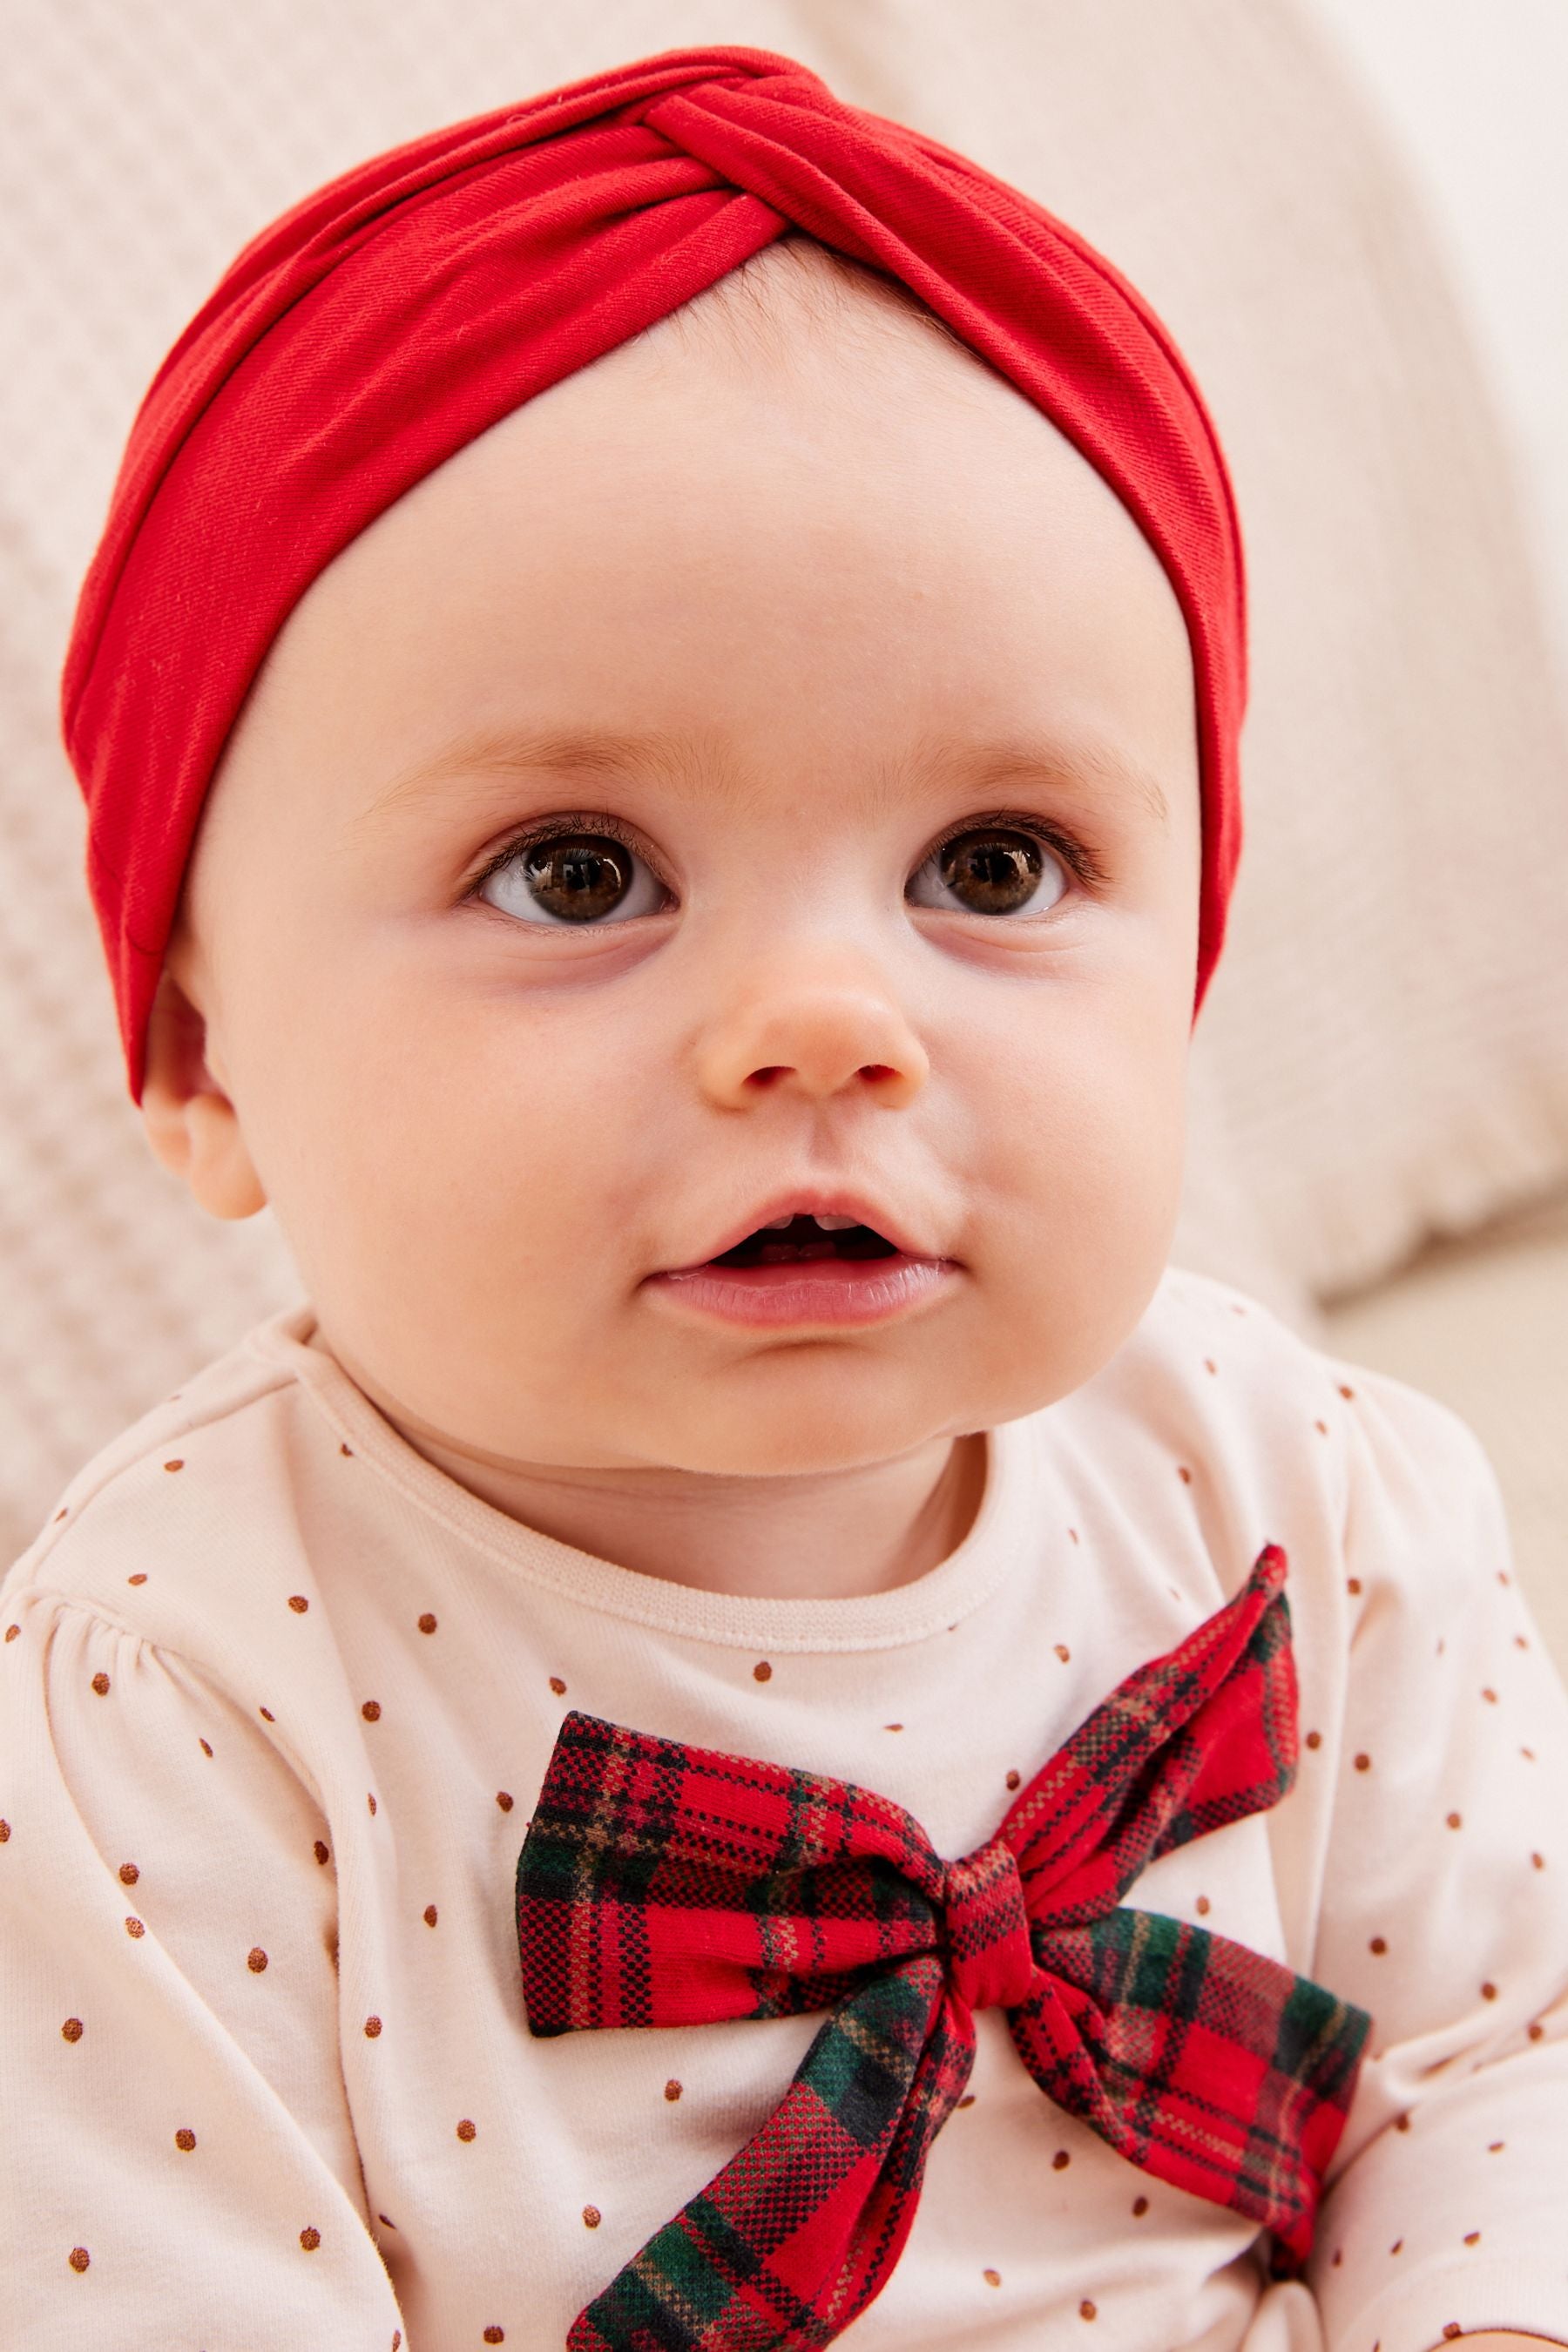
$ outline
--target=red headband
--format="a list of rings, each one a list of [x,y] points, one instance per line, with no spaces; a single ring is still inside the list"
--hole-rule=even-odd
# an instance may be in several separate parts
[[[101,540],[81,591],[63,677],[63,730],[89,807],[89,879],[113,979],[132,1094],[141,1101],[147,1021],[204,797],[252,678],[293,606],[334,555],[413,485],[521,404],[655,322],[793,228],[900,280],[1050,418],[1115,489],[1161,558],[1185,615],[1194,666],[1202,780],[1204,853],[1194,1018],[1220,950],[1240,841],[1237,744],[1246,675],[1243,558],[1230,488],[1211,421],[1172,339],[1135,291],[1083,241],[1021,194],[931,139],[837,100],[817,78],[787,58],[750,48],[672,51],[435,132],[361,165],[294,207],[244,250],[162,364],[134,421]]]

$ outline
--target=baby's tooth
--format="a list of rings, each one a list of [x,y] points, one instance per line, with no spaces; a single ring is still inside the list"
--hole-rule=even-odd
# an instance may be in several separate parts
[[[793,1213],[787,1213],[766,1222],[763,1230],[777,1230],[788,1227],[794,1221]]]
[[[859,1222],[856,1219],[848,1216],[816,1213],[816,1221],[821,1229],[831,1232],[850,1229]]]

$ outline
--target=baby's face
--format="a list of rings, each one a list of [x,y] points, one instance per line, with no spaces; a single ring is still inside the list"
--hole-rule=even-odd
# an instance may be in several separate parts
[[[168,974],[205,1013],[208,1083],[190,1181],[220,1214],[271,1201],[330,1344],[394,1414],[489,1461],[753,1475],[865,1465],[1036,1410],[1088,1379],[1131,1332],[1159,1280],[1176,1214],[1196,944],[1200,813],[1189,641],[1164,572],[1110,490],[1037,411],[968,354],[881,307],[768,338],[673,321],[532,401],[424,481],[350,546],[307,593],[274,647],[210,800]],[[858,1219],[883,1237],[873,1257],[779,1256],[780,1234],[700,1274],[760,1224],[799,1208]]]

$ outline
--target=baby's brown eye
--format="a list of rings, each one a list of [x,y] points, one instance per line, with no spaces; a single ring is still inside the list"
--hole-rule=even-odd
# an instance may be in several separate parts
[[[625,898],[632,879],[632,860],[623,845],[606,836],[581,835],[560,837],[533,846],[524,855],[523,866],[530,893],[547,912],[565,920],[583,921],[608,913]]]
[[[503,911],[533,924],[588,925],[613,918],[621,920],[657,910],[666,895],[644,860],[616,836],[577,828],[521,842],[492,868],[481,884],[479,892]]]
[[[952,837],[927,859],[911,882],[910,895],[923,905],[956,907],[972,913],[993,916],[1047,911],[1060,889],[1038,905],[1043,879],[1054,872],[1059,882],[1060,868],[1031,835],[1007,827],[977,826]]]

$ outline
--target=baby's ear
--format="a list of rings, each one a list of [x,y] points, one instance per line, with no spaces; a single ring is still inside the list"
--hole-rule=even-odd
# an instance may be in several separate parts
[[[197,1203],[216,1218],[236,1220],[250,1216],[266,1205],[266,1195],[245,1144],[237,1110],[207,1064],[206,1017],[165,962],[149,1021],[141,1109],[152,1150],[163,1164],[187,1185]]]

